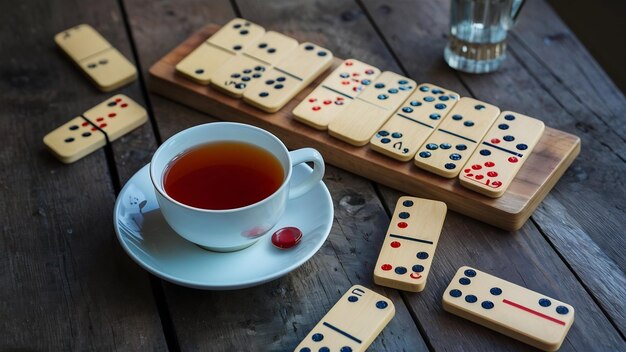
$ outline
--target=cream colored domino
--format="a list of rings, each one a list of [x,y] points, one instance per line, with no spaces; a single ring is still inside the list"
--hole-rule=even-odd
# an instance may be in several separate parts
[[[90,25],[82,24],[55,35],[55,42],[83,71],[98,87],[101,90],[107,92],[125,85],[135,80],[137,76],[137,72],[135,66],[97,32]]]
[[[255,81],[245,92],[243,96],[244,101],[267,112],[274,112],[279,110],[304,88],[308,85],[331,65],[333,56],[329,50],[320,47],[311,43],[306,42],[301,44],[296,50],[290,52],[285,59],[276,66],[265,73],[262,80]]]
[[[225,25],[217,32],[206,41],[179,62],[176,66],[176,71],[180,74],[198,83],[208,85],[212,75],[219,67],[257,41],[265,32],[264,28],[244,19],[239,18],[235,18]]]
[[[440,130],[435,130],[428,138],[425,144],[421,146],[414,159],[415,163],[418,167],[446,178],[453,178],[457,176],[468,158],[475,149],[477,144],[460,136],[451,134]]]
[[[347,351],[356,352],[365,351],[393,317],[395,313],[395,308],[391,300],[371,290],[359,285],[353,285],[311,331],[301,343],[296,347],[295,352],[316,351]]]
[[[234,53],[245,51],[251,45],[262,37],[266,33],[264,28],[247,20],[240,18],[234,18],[221,28],[206,41],[206,42]]]
[[[477,149],[469,159],[459,177],[461,185],[493,198],[502,196],[509,186],[519,170],[542,136],[545,126],[542,121],[514,112],[506,111],[501,113],[499,117],[483,139]]]
[[[243,55],[248,56],[265,63],[268,65],[275,65],[282,61],[290,52],[298,47],[298,43],[295,39],[274,31],[268,31],[256,42],[243,51]]]
[[[213,74],[216,70],[222,66],[229,60],[233,58],[236,54],[219,47],[213,45],[207,42],[204,42],[176,65],[176,72],[200,84],[208,85]]]
[[[363,91],[358,97],[359,100],[367,101],[391,112],[395,111],[413,92],[416,87],[416,82],[408,78],[390,71],[385,71],[365,89]]]
[[[366,87],[370,86],[373,81],[378,78],[381,73],[380,69],[369,64],[353,59],[347,59],[328,76],[325,79],[320,85],[349,97],[354,98],[360,94]]]
[[[60,160],[65,163],[71,163],[106,145],[107,141],[111,142],[115,140],[146,122],[148,117],[146,110],[137,103],[125,95],[120,94],[114,96],[90,109],[81,116],[77,117],[46,135],[43,140],[47,148]]]
[[[567,304],[467,266],[463,266],[459,269],[449,285],[443,295],[443,308],[447,311],[540,349],[548,351],[554,351],[558,350],[574,321],[575,312],[573,307]]]
[[[78,62],[92,55],[106,50],[112,47],[110,43],[92,27],[87,24],[80,24],[55,35],[54,39],[56,44],[71,58],[75,61]]]
[[[385,71],[363,91],[360,95],[329,123],[328,129],[330,135],[356,146],[361,146],[367,144],[373,136],[393,113],[412,93],[416,85],[414,81],[410,79],[389,71]]]
[[[44,137],[43,141],[46,146],[58,159],[64,163],[72,163],[98,149],[102,147],[106,144],[106,139],[104,134],[96,128],[91,125],[87,120],[82,117],[76,117],[73,119],[49,133]]]
[[[291,51],[282,61],[275,65],[275,69],[303,79],[308,84],[330,67],[334,56],[330,50],[309,42],[304,42],[298,46],[295,50]]]
[[[214,73],[210,80],[211,86],[227,94],[237,98],[242,97],[248,86],[252,84],[257,80],[262,80],[264,73],[271,67],[262,62],[247,56],[239,55],[220,67],[220,69]]]
[[[457,93],[428,83],[424,83],[418,86],[414,93],[406,101],[370,140],[371,149],[401,161],[409,161],[414,157],[418,149],[430,135],[443,119],[451,108],[456,104],[460,97]]]
[[[294,119],[319,130],[326,130],[330,121],[344,109],[349,104],[353,101],[353,99],[337,92],[320,85],[311,92],[293,111]]]
[[[214,73],[210,80],[211,85],[217,89],[225,93],[235,97],[242,97],[246,89],[253,84],[255,80],[259,80],[269,68],[279,62],[298,46],[298,42],[294,39],[273,31],[268,31],[256,42],[241,54],[235,57],[223,65]]]
[[[419,292],[424,289],[448,207],[443,202],[406,196],[399,198],[376,264],[373,277],[376,284],[407,291]]]
[[[439,126],[419,149],[414,160],[416,165],[421,168],[447,178],[452,178],[457,176],[469,157],[476,148],[480,140],[491,126],[501,111],[497,107],[471,98],[463,97],[448,113]]]
[[[136,69],[115,47],[108,50],[90,57],[80,62],[81,67],[98,86],[103,91],[107,92],[123,86],[135,80],[137,75]]]
[[[146,110],[140,105],[125,95],[119,94],[110,98],[85,112],[83,116],[90,121],[106,134],[108,141],[111,142],[119,138],[134,129],[142,125],[148,120],[148,116]]]
[[[439,129],[453,132],[471,140],[478,141],[484,136],[500,113],[500,109],[493,105],[472,98],[462,97],[459,101],[449,112],[448,116],[439,124]]]
[[[325,78],[323,82],[310,93],[293,111],[294,118],[299,121],[319,130],[326,130],[331,120],[336,116],[366,87],[376,78],[380,75],[380,70],[373,66],[354,59],[347,59],[340,64],[334,71]]]
[[[355,146],[362,146],[368,143],[371,137],[390,115],[391,111],[382,108],[378,106],[362,100],[356,99],[342,110],[340,114],[334,117],[328,126],[328,133],[333,137]]]

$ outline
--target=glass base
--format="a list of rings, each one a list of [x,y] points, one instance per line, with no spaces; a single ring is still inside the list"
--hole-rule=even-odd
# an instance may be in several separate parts
[[[487,73],[495,71],[500,68],[500,67],[506,58],[506,53],[501,54],[500,56],[494,59],[486,60],[476,60],[463,57],[455,53],[447,46],[444,51],[444,58],[448,65],[452,68],[463,72],[480,74],[481,73]]]

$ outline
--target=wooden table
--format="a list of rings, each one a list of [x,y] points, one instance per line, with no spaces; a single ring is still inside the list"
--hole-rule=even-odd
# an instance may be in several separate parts
[[[509,39],[509,58],[498,73],[476,76],[450,70],[442,60],[448,24],[448,3],[440,1],[267,1],[178,1],[174,4],[142,0],[97,1],[33,1],[1,2],[0,65],[1,138],[6,142],[0,152],[1,231],[0,350],[130,350],[291,351],[349,286],[359,282],[393,299],[397,315],[371,346],[371,351],[480,350],[530,350],[528,346],[447,313],[440,308],[443,290],[458,267],[467,264],[569,303],[576,307],[576,320],[561,351],[625,350],[626,322],[626,100],[574,36],[544,1],[530,0]],[[209,292],[180,287],[150,276],[125,254],[115,238],[112,225],[112,206],[122,185],[148,161],[158,144],[179,130],[215,119],[148,92],[147,67],[208,22],[221,24],[238,15],[272,29],[328,47],[339,57],[356,57],[384,69],[404,73],[419,82],[431,82],[544,120],[547,125],[581,136],[583,152],[521,230],[509,233],[452,212],[448,213],[426,291],[416,295],[375,286],[370,276],[395,202],[400,193],[330,166],[324,179],[333,196],[336,220],[326,244],[307,264],[283,278],[257,287],[229,292]],[[82,22],[93,25],[140,68],[141,76],[135,83],[118,91],[140,101],[150,111],[150,123],[74,164],[64,166],[45,150],[41,139],[48,132],[111,95],[98,92],[53,45],[53,34]]]

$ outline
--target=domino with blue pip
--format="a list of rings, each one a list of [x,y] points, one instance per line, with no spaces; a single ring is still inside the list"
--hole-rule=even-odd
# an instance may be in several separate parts
[[[275,65],[282,61],[287,55],[298,47],[298,43],[295,39],[274,31],[268,31],[256,42],[243,50],[241,54],[234,57],[218,68],[211,77],[210,82],[211,86],[227,94],[238,98],[242,97],[246,89],[257,81],[261,80],[265,72]]]
[[[399,198],[377,261],[374,272],[374,282],[379,285],[418,293],[424,289],[431,266],[447,210],[447,206],[443,202],[413,197],[404,196]]]
[[[294,352],[328,351],[355,352],[361,352],[366,350],[389,322],[395,314],[395,308],[391,300],[379,294],[360,285],[353,285],[310,332],[300,344],[295,348]]]
[[[545,351],[555,351],[559,349],[574,321],[575,310],[572,306],[552,298],[467,266],[463,266],[458,271],[443,294],[443,308],[447,311]]]
[[[414,157],[418,149],[437,127],[460,98],[458,93],[427,83],[418,86],[416,90],[370,140],[370,147],[380,153],[401,161],[409,161]]]
[[[353,59],[347,59],[340,64],[334,71],[325,78],[323,82],[312,91],[293,111],[293,115],[295,119],[312,127],[319,130],[326,130],[330,122],[344,110],[372,81],[380,75],[380,70],[372,65]]]
[[[498,116],[500,112],[499,108],[490,104],[463,96],[449,112],[441,123],[420,148],[414,159],[416,166],[431,172],[447,178],[456,178],[469,157],[477,147],[479,142],[487,132]]]
[[[517,113],[505,110],[498,118],[481,142],[479,147],[469,159],[459,177],[461,185],[475,191],[494,198],[502,196],[509,186],[543,134],[545,126],[542,121]]]
[[[267,112],[275,112],[279,110],[304,88],[308,85],[323,72],[330,67],[333,57],[332,53],[328,50],[311,43],[307,42],[299,45],[299,47],[289,53],[286,58],[265,73],[262,80],[255,80],[243,94],[243,98],[245,102]]]
[[[355,146],[362,146],[368,143],[372,137],[412,93],[415,88],[416,83],[410,79],[386,70],[369,85],[345,108],[328,124],[328,132],[332,136]]]

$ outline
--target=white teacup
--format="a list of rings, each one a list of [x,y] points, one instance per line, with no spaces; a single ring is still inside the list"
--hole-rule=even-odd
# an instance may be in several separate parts
[[[287,200],[298,197],[306,193],[319,183],[324,175],[325,167],[323,159],[319,152],[311,148],[305,148],[289,152],[278,138],[266,131],[250,125],[226,122],[217,122],[200,125],[181,131],[164,142],[153,155],[150,165],[150,175],[161,211],[168,224],[182,237],[209,250],[225,252],[246,248],[268,233],[284,213]],[[269,152],[279,161],[283,168],[284,179],[280,187],[270,196],[253,204],[239,208],[223,210],[209,210],[186,205],[170,197],[164,189],[164,174],[169,164],[176,157],[192,148],[208,143],[221,141],[237,141],[252,144]],[[313,162],[314,169],[310,176],[302,182],[295,185],[291,185],[292,167],[303,162]]]

